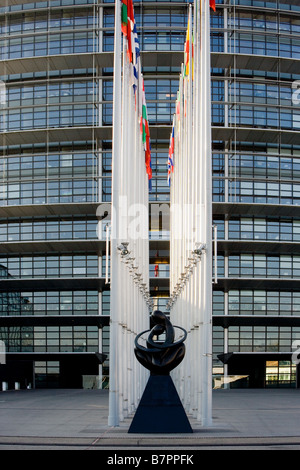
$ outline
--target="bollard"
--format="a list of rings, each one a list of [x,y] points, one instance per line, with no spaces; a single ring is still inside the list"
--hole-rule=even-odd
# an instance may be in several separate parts
[[[19,382],[15,382],[15,390],[20,390],[20,383]]]
[[[7,391],[8,387],[8,383],[6,382],[2,382],[2,391]]]

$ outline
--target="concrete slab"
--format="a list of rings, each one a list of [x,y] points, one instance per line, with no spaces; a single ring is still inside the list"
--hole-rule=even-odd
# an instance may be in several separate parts
[[[256,390],[252,389],[230,390],[213,390],[213,422],[211,427],[202,427],[196,420],[189,416],[193,434],[127,434],[132,417],[125,419],[116,429],[107,426],[108,410],[108,390],[71,390],[21,390],[0,392],[0,449],[90,449],[149,449],[178,449],[238,449],[273,448],[300,449],[300,389],[284,389]]]

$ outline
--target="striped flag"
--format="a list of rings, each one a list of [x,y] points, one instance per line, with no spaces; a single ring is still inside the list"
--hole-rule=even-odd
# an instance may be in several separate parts
[[[133,85],[134,93],[136,93],[138,86],[139,74],[141,69],[140,58],[140,51],[139,40],[138,38],[136,24],[134,20],[133,34],[134,42],[134,43],[132,59],[133,69]]]
[[[127,54],[130,61],[131,63],[132,59],[132,34],[134,22],[134,18],[133,1],[131,0],[121,0],[122,5],[121,6],[121,28],[124,35],[127,39]]]
[[[184,77],[190,77],[190,67],[191,65],[192,69],[192,78],[193,80],[194,70],[194,39],[192,31],[192,17],[191,12],[189,15],[187,28],[185,45],[184,46]],[[192,64],[190,65],[190,61]]]
[[[171,173],[173,173],[174,169],[174,142],[175,122],[175,117],[173,117],[173,122],[171,134],[170,139],[169,149],[168,162],[168,184],[170,187],[171,179]]]
[[[189,66],[190,66],[189,62],[189,58],[190,54],[189,55],[191,45],[190,44],[190,35],[191,37],[190,30],[191,26],[190,21],[190,17],[189,17],[187,29],[186,38],[184,49],[184,76],[188,76],[189,74]]]

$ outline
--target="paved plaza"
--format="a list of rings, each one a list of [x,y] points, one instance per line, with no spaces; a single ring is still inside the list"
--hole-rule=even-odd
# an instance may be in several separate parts
[[[131,419],[124,420],[119,427],[111,428],[107,426],[108,408],[108,390],[64,389],[55,390],[16,390],[0,392],[0,450],[47,449],[55,450],[68,449],[88,450],[154,449],[158,450],[211,449],[283,449],[300,450],[300,389],[264,389],[213,390],[213,422],[211,427],[203,428],[193,419],[189,417],[193,430],[193,434],[127,434]]]

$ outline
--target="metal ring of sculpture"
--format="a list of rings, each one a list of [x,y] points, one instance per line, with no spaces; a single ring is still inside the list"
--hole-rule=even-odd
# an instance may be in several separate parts
[[[176,367],[183,359],[185,354],[185,345],[183,344],[187,336],[187,332],[181,327],[177,326],[173,326],[167,316],[160,311],[156,310],[152,314],[151,318],[155,325],[152,329],[146,330],[135,337],[135,355],[139,362],[153,374],[160,375],[168,375],[170,371]],[[147,347],[145,347],[139,344],[139,338],[144,334],[149,332]],[[175,335],[174,328],[178,328],[184,332],[183,338],[175,342]],[[153,340],[154,337],[159,336],[164,333],[166,334],[166,338],[164,342],[160,343]]]
[[[136,348],[149,352],[156,352],[158,348],[159,349],[162,349],[170,347],[170,344],[166,344],[164,343],[160,344],[155,342],[150,338],[147,339],[147,343],[148,343],[154,346],[154,348],[152,349],[143,347],[143,346],[138,343],[139,338],[144,334],[153,330],[149,329],[148,329],[136,336],[135,340],[135,344]],[[183,331],[184,333],[184,337],[176,342],[171,344],[173,345],[171,346],[175,346],[180,344],[184,342],[187,336],[187,333],[185,329],[179,326],[173,325],[173,328],[177,328]]]

